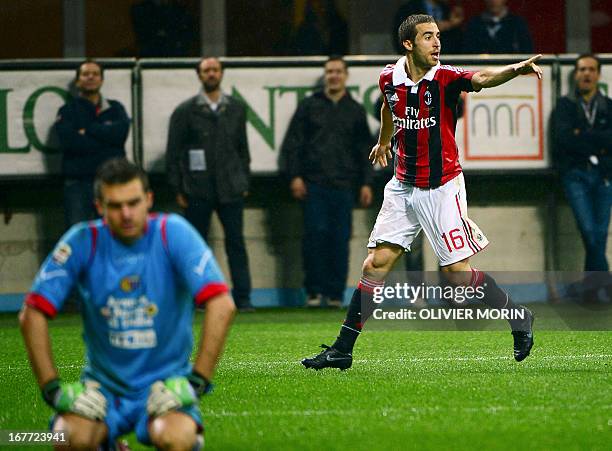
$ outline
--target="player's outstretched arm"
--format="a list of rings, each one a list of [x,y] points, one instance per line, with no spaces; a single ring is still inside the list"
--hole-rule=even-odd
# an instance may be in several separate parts
[[[542,76],[542,69],[535,63],[542,57],[541,53],[526,60],[513,64],[501,67],[493,67],[482,70],[474,74],[471,80],[473,88],[477,91],[483,88],[488,88],[498,86],[520,75],[536,74],[541,80]]]
[[[390,144],[394,129],[392,114],[386,102],[383,102],[381,110],[381,122],[378,141],[371,151],[369,157],[369,159],[373,165],[379,163],[382,167],[386,167],[388,164],[388,159],[392,158],[390,147]]]
[[[193,367],[194,371],[203,376],[209,381],[212,380],[217,362],[222,352],[230,326],[234,317],[236,309],[235,305],[229,294],[225,293],[214,297],[207,301],[205,305],[206,309],[197,358]]]

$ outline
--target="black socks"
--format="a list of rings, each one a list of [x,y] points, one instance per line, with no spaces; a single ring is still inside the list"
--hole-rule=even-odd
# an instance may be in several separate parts
[[[345,320],[340,330],[340,333],[332,347],[343,353],[350,354],[366,320],[370,317],[374,309],[373,296],[375,287],[382,287],[385,281],[375,281],[362,276],[359,283],[358,288],[354,291],[347,313]]]

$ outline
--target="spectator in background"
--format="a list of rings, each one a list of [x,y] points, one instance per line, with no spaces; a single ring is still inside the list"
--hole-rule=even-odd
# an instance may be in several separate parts
[[[346,89],[348,74],[346,62],[340,57],[330,57],[324,67],[324,89],[301,101],[291,121],[281,149],[279,164],[280,171],[290,180],[290,187],[293,197],[302,202],[304,219],[303,256],[308,307],[321,307],[325,302],[328,306],[341,307],[348,271],[349,250],[355,189],[359,189],[360,204],[364,207],[370,206],[372,199],[371,181],[372,170],[368,160],[368,150],[372,141],[364,108],[352,98]]]
[[[526,21],[521,17],[510,12],[506,0],[484,0],[485,6],[485,11],[469,20],[464,35],[463,53],[473,54],[477,53],[496,54],[530,53],[534,50]]]
[[[405,50],[402,44],[399,40],[397,31],[402,22],[410,15],[419,14],[426,14],[434,17],[441,33],[441,40],[445,53],[450,54],[454,54],[461,53],[462,47],[462,32],[461,27],[464,20],[464,14],[463,9],[459,4],[451,8],[449,4],[449,0],[411,0],[402,4],[396,13],[392,30],[392,38],[394,47],[397,53],[404,55]]]
[[[86,60],[79,65],[76,71],[75,84],[79,92],[78,96],[72,99],[59,109],[55,125],[60,147],[63,153],[62,162],[62,173],[64,177],[64,204],[65,222],[67,228],[78,222],[96,218],[97,213],[94,205],[93,182],[97,168],[106,161],[115,157],[125,157],[125,142],[129,133],[130,120],[125,109],[120,102],[104,98],[100,92],[104,79],[104,70],[101,64],[93,60]]]
[[[296,55],[319,55],[342,54],[348,53],[348,27],[347,23],[338,10],[334,0],[305,0],[305,3],[297,2],[296,8],[303,7],[303,16],[297,27],[290,46],[290,53]]]
[[[555,148],[563,186],[567,198],[572,209],[585,247],[586,255],[584,271],[608,271],[609,267],[606,255],[606,247],[612,200],[612,100],[601,93],[598,88],[601,71],[601,62],[595,55],[585,54],[576,58],[574,71],[575,91],[559,99],[553,117]],[[589,287],[587,282],[586,291],[595,290],[597,286]]]
[[[195,20],[181,1],[171,0],[145,0],[135,4],[131,8],[131,17],[138,47],[138,57],[172,57],[191,56],[197,45],[198,37]]]
[[[249,191],[250,159],[246,128],[246,108],[241,102],[222,92],[221,85],[223,74],[222,64],[217,58],[209,57],[200,60],[195,70],[203,88],[199,93],[180,104],[173,113],[170,120],[166,157],[168,181],[176,196],[177,203],[185,212],[186,217],[207,240],[212,213],[216,211],[224,229],[226,250],[233,284],[233,297],[239,310],[244,311],[253,310],[250,301],[251,283],[248,259],[243,232],[244,199]]]

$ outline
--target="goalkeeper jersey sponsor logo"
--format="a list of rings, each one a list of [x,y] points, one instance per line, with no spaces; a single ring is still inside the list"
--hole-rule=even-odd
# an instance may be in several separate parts
[[[116,331],[109,331],[109,339],[112,346],[125,349],[133,349],[152,348],[157,345],[157,339],[155,331],[151,328],[146,330]]]
[[[101,309],[101,314],[106,317],[109,327],[113,329],[125,330],[132,327],[152,327],[154,323],[153,319],[158,311],[157,305],[153,303],[144,295],[137,298],[116,298],[112,296],[109,297],[106,306]]]
[[[101,315],[106,318],[109,329],[109,341],[112,346],[127,349],[135,349],[156,347],[157,342],[157,336],[154,328],[154,318],[158,312],[158,306],[149,300],[146,296],[142,296],[135,298],[117,298],[110,295],[106,305],[100,311]]]

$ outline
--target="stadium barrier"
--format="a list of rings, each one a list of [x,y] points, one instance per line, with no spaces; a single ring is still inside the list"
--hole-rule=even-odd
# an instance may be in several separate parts
[[[559,94],[568,92],[575,55],[545,55],[540,62],[545,76],[540,82],[536,77],[523,77],[503,86],[464,97],[463,113],[457,124],[457,141],[464,169],[469,176],[490,177],[497,173],[519,178],[530,177],[550,182],[554,176],[549,139],[548,119]],[[2,188],[23,184],[25,180],[58,180],[60,156],[52,127],[58,109],[73,90],[75,68],[82,59],[67,60],[25,60],[0,62],[0,203],[7,209]],[[223,84],[224,90],[243,100],[248,107],[248,130],[253,174],[256,179],[273,177],[276,173],[276,162],[279,148],[297,103],[320,84],[324,57],[302,58],[223,58],[226,70]],[[198,59],[99,59],[105,66],[104,96],[121,100],[134,122],[127,143],[129,156],[155,175],[163,178],[164,154],[169,115],[181,101],[195,94],[201,88],[194,70]],[[396,60],[396,56],[349,56],[347,60],[349,64],[349,90],[368,112],[371,131],[377,130],[378,74],[383,66]],[[546,211],[543,236],[545,270],[558,268],[559,252],[556,197],[550,189],[544,202]],[[524,57],[519,55],[481,57],[448,56],[443,62],[469,69],[516,62]],[[272,304],[294,305],[300,302],[299,288],[260,288],[253,295]],[[0,280],[1,306],[20,302],[21,294],[7,287],[5,273]],[[607,92],[612,79],[612,55],[603,55],[602,89]],[[0,265],[12,256],[0,254]],[[5,212],[5,223],[10,213],[10,209]]]
[[[545,78],[523,77],[493,90],[487,90],[464,97],[464,112],[458,121],[457,140],[465,170],[545,170],[551,167],[548,145],[548,119],[558,93],[568,91],[568,80],[574,56],[558,56],[546,55],[541,60]],[[59,156],[52,128],[57,110],[73,90],[75,67],[81,60],[22,60],[0,62],[0,178],[10,178],[54,175],[59,172]],[[228,92],[244,101],[248,109],[248,129],[254,175],[275,173],[277,152],[297,103],[321,83],[323,57],[302,58],[223,58],[226,69],[223,87]],[[158,173],[163,171],[163,160],[169,116],[181,101],[195,94],[201,86],[193,71],[198,59],[99,59],[105,66],[104,96],[122,101],[134,121],[127,145],[133,159],[142,163],[147,170]],[[350,69],[349,91],[367,110],[372,133],[377,129],[378,74],[384,65],[395,60],[393,56],[348,56]],[[483,67],[514,62],[524,56],[506,56],[485,57],[447,57],[445,63],[476,70]],[[605,90],[612,79],[604,67],[602,85]],[[604,56],[604,65],[612,61]]]

